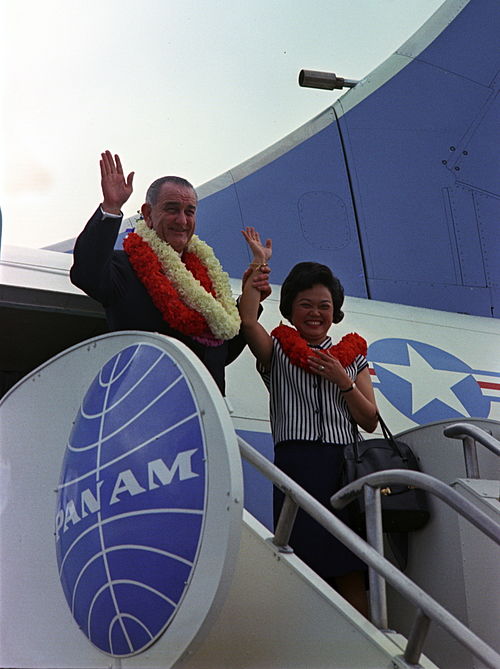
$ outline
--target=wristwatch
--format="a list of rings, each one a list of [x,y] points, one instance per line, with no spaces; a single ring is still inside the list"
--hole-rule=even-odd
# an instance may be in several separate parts
[[[340,392],[340,393],[344,394],[349,392],[353,390],[356,386],[354,382],[353,382],[350,387],[344,390],[343,390],[339,388]]]

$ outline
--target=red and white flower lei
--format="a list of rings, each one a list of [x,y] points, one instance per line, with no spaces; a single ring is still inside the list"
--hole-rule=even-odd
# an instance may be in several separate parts
[[[289,357],[291,363],[304,369],[309,372],[308,358],[315,353],[315,349],[311,349],[304,338],[301,337],[297,330],[288,326],[281,324],[270,333],[278,340],[284,353]],[[351,333],[344,336],[338,344],[332,346],[322,351],[339,360],[343,367],[349,366],[355,359],[359,355],[367,355],[367,341],[357,333]]]
[[[129,258],[131,265],[169,326],[188,336],[200,338],[206,343],[216,345],[237,335],[240,328],[240,319],[237,307],[232,295],[228,275],[222,268],[211,247],[194,235],[181,256],[141,220],[136,223],[135,232],[130,233],[124,240],[123,247]]]

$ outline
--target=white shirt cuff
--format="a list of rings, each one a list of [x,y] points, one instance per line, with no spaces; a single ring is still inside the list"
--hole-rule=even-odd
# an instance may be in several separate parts
[[[123,214],[122,213],[118,214],[109,213],[103,210],[101,205],[100,208],[102,215],[107,217],[114,218],[122,218]]]

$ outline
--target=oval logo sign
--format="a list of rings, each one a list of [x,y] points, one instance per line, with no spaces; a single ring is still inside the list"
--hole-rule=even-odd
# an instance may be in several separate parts
[[[55,523],[57,556],[61,582],[74,619],[91,642],[103,652],[116,656],[134,655],[151,645],[171,623],[190,583],[200,549],[207,495],[206,450],[199,410],[189,382],[177,363],[162,348],[142,343],[123,349],[104,365],[87,392],[74,423],[62,466]]]

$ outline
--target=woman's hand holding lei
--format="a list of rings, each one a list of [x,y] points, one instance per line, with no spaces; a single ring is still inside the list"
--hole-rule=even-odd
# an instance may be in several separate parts
[[[309,367],[309,371],[334,383],[342,390],[349,388],[352,384],[352,380],[347,374],[344,368],[338,359],[331,354],[326,353],[315,348],[314,355],[309,356],[308,361]]]

